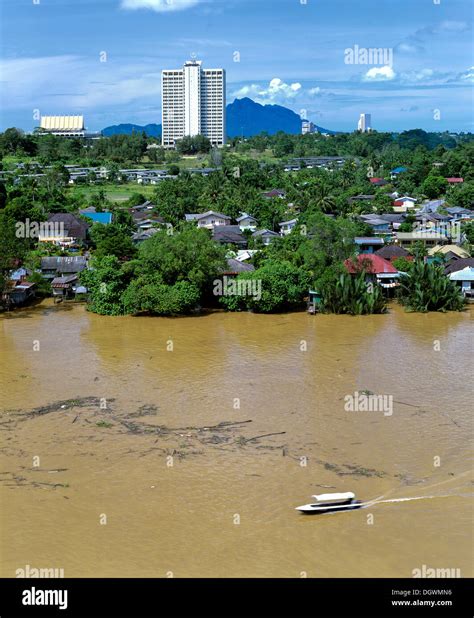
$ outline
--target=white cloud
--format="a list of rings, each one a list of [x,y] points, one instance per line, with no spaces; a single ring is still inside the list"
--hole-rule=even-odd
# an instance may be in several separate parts
[[[301,84],[296,82],[291,84],[287,84],[278,78],[273,78],[270,83],[268,89],[262,92],[263,95],[267,95],[271,97],[281,95],[291,98],[295,97],[302,87]]]
[[[0,73],[2,77],[2,108],[7,109],[31,109],[32,113],[38,108],[42,114],[72,114],[97,108],[116,106],[142,100],[160,101],[161,85],[160,73],[156,73],[156,65],[132,64],[119,66],[70,55],[33,58],[11,59],[0,61]]]
[[[418,71],[413,71],[401,74],[400,77],[401,81],[406,82],[414,83],[426,81],[431,80],[435,77],[435,72],[431,69],[422,69]]]
[[[269,83],[267,87],[256,84],[246,85],[233,94],[236,98],[248,96],[260,103],[276,103],[295,99],[302,91],[302,85],[297,82],[289,84],[285,83],[279,78],[274,78]]]
[[[363,81],[390,81],[396,78],[396,74],[393,69],[389,66],[384,66],[382,67],[374,67],[368,70],[366,74],[363,77]]]
[[[195,45],[207,48],[210,47],[229,47],[232,45],[230,41],[224,39],[210,38],[184,38],[176,40],[176,44],[184,46],[188,48]]]
[[[472,66],[459,76],[459,79],[462,81],[474,82],[474,66]]]
[[[322,92],[319,87],[315,87],[308,89],[303,88],[302,84],[298,82],[287,83],[279,78],[273,78],[267,85],[259,84],[248,84],[233,92],[232,95],[236,98],[248,97],[261,104],[283,104],[298,100],[305,96],[311,98],[317,96]]]
[[[122,0],[121,4],[122,8],[135,10],[138,9],[150,9],[159,12],[167,12],[184,10],[192,7],[198,4],[201,0]]]
[[[416,43],[406,41],[399,44],[395,47],[395,52],[406,53],[410,54],[417,53],[423,51],[423,49],[420,45],[414,44]]]
[[[462,32],[466,31],[470,29],[470,27],[468,23],[464,21],[442,21],[438,29],[439,32]]]

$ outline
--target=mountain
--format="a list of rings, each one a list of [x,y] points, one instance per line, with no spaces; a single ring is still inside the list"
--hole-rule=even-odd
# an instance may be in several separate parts
[[[248,98],[236,99],[227,106],[227,133],[229,137],[236,137],[240,136],[249,137],[256,135],[262,132],[266,132],[271,135],[281,131],[290,134],[301,134],[301,127],[302,121],[300,116],[291,110],[285,107],[277,105],[261,105]],[[329,130],[316,126],[316,129],[321,133],[336,134],[337,132]]]
[[[134,132],[145,132],[148,137],[161,137],[161,125],[155,124],[150,124],[143,126],[132,124],[121,124],[109,126],[102,130],[102,134],[108,137],[113,135],[122,134],[131,134]]]
[[[232,137],[250,137],[265,132],[272,135],[280,131],[290,134],[301,134],[301,117],[290,109],[277,105],[261,105],[248,98],[235,99],[233,103],[227,105],[227,136]],[[130,134],[134,131],[139,132],[144,131],[149,137],[161,137],[161,125],[153,124],[142,126],[131,124],[119,124],[103,129],[102,134],[106,136],[117,134]],[[320,133],[336,134],[337,132],[315,126]]]
[[[248,98],[241,99],[235,99],[234,102],[227,106],[227,133],[229,137],[237,137],[241,136],[248,137],[264,132],[274,134],[280,131],[291,134],[301,134],[301,119],[299,115],[287,108],[277,105],[261,105]]]

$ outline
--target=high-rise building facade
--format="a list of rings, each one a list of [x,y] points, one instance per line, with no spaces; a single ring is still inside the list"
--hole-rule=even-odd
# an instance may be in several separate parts
[[[225,145],[226,137],[226,125],[225,121],[226,105],[226,82],[224,69],[203,69],[201,61],[192,60],[185,63],[182,69],[162,71],[162,145],[166,148],[175,147],[176,141],[186,136],[205,135],[215,147]]]
[[[316,131],[316,127],[314,123],[306,119],[302,119],[302,135],[306,134],[315,133]]]
[[[371,131],[371,114],[363,113],[360,116],[358,123],[358,131],[363,132],[367,132]]]

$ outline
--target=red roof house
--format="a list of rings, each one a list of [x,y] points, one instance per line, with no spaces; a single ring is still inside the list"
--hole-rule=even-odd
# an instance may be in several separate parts
[[[375,254],[364,253],[358,255],[355,264],[353,259],[347,259],[344,263],[345,267],[350,274],[356,274],[362,271],[371,274],[398,274],[397,270],[390,262]]]
[[[370,178],[369,180],[371,184],[372,184],[376,186],[383,186],[389,183],[384,179],[382,178]]]
[[[464,182],[463,178],[457,177],[450,177],[446,179],[449,184],[459,184]]]

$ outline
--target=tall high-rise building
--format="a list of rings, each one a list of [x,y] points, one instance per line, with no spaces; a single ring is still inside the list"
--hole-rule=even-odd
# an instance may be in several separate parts
[[[185,62],[182,69],[162,71],[162,145],[166,148],[175,147],[176,141],[186,136],[205,135],[214,146],[223,146],[226,141],[226,82],[224,69],[203,69],[201,61],[192,60]]]
[[[358,123],[358,131],[363,132],[367,132],[371,131],[372,127],[371,126],[371,114],[363,113],[361,113],[360,116]]]
[[[314,133],[318,131],[316,131],[316,127],[314,123],[306,119],[302,119],[302,134]]]

